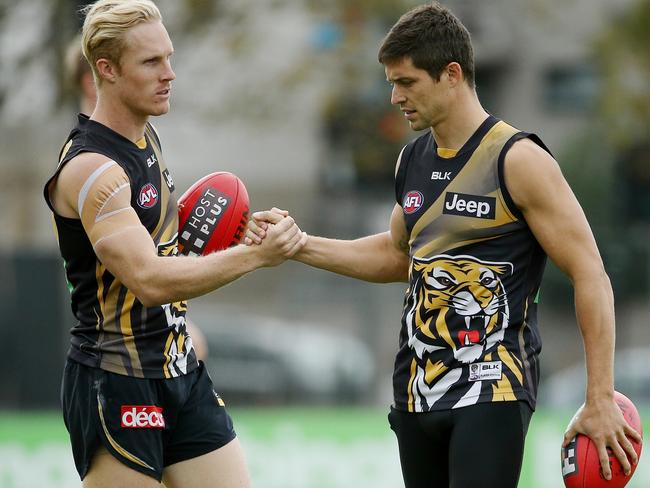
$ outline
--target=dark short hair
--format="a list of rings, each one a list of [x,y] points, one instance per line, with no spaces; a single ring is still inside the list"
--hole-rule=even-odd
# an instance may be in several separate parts
[[[466,28],[456,16],[437,2],[432,3],[415,8],[404,14],[391,29],[382,42],[378,55],[379,62],[385,65],[409,57],[416,68],[426,70],[433,79],[438,80],[444,68],[451,62],[456,62],[461,66],[465,80],[470,87],[474,88],[474,57],[470,34]]]

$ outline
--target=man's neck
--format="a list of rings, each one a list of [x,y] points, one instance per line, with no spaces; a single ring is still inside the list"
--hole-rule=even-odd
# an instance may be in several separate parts
[[[136,143],[143,137],[148,116],[142,116],[134,113],[121,104],[110,104],[106,103],[100,98],[90,118],[106,126],[133,142]]]
[[[443,120],[431,128],[432,133],[436,142],[439,147],[456,150],[460,149],[474,133],[489,115],[482,107],[474,91],[472,90],[450,104],[450,109]]]

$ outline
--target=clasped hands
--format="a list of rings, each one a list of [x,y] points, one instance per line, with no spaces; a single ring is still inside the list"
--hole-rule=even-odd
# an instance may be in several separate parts
[[[271,245],[271,241],[284,259],[291,258],[304,247],[308,239],[308,235],[299,228],[294,219],[290,216],[288,211],[273,207],[272,209],[264,211],[259,211],[252,214],[244,240],[244,244],[248,246],[257,245]]]

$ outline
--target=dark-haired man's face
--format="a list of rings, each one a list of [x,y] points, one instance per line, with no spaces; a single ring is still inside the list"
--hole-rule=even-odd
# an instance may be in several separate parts
[[[410,126],[414,130],[421,130],[432,127],[439,121],[442,116],[446,91],[443,83],[432,78],[427,71],[415,67],[411,59],[407,57],[390,63],[386,63],[385,68],[387,80],[392,86],[391,103],[399,106]]]

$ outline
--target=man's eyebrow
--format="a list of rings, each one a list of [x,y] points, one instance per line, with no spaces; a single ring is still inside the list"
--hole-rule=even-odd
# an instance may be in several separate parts
[[[391,79],[392,78],[386,78],[386,80],[390,83],[408,81],[412,81],[413,79],[412,77],[406,76],[398,76]]]
[[[152,53],[149,54],[142,57],[146,60],[153,59],[160,59],[169,57],[173,55],[174,54],[174,50],[169,50],[171,51]]]

